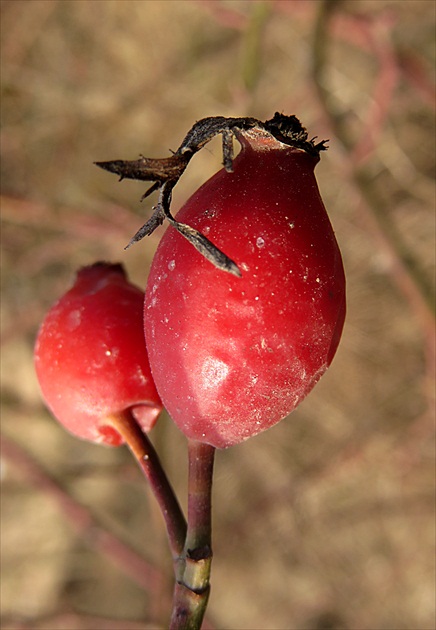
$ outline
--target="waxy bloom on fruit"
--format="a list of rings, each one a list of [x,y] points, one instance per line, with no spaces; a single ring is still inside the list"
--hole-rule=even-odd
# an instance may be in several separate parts
[[[110,416],[131,412],[143,430],[147,432],[152,428],[161,410],[162,406],[151,376],[144,338],[142,318],[144,293],[128,282],[122,266],[117,264],[97,263],[78,272],[74,285],[48,312],[39,330],[35,350],[35,366],[43,396],[52,413],[65,428],[78,437],[115,446],[123,443],[122,436],[107,422]]]
[[[192,196],[176,216],[176,220],[198,230],[237,265],[242,277],[218,269],[207,260],[176,230],[168,228],[161,241],[153,262],[147,285],[145,305],[145,332],[152,374],[163,403],[180,429],[189,437],[221,448],[236,444],[271,427],[291,412],[307,395],[331,363],[341,336],[345,314],[345,279],[340,252],[313,173],[323,144],[313,145],[301,125],[289,139],[286,134],[287,119],[296,128],[295,118],[278,115],[258,128],[235,129],[243,150],[233,162],[233,173],[222,169]],[[275,120],[278,125],[277,133],[271,134],[266,127],[274,128]]]

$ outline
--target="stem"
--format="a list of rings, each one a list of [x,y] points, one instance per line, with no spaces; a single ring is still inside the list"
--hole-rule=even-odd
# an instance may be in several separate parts
[[[211,537],[211,502],[213,470],[215,447],[192,440],[188,440],[189,466],[188,493],[188,528],[183,555],[180,559],[179,571],[174,593],[172,618],[170,624],[170,630],[199,630],[206,610],[210,589],[210,575],[212,558]]]
[[[142,471],[150,483],[153,492],[161,509],[165,522],[170,546],[175,564],[183,552],[187,526],[184,516],[172,487],[163,469],[155,449],[146,435],[139,426],[130,411],[108,417],[107,422],[122,436],[138,463]]]

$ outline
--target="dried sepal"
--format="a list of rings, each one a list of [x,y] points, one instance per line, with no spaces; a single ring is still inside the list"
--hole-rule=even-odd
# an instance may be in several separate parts
[[[297,148],[317,157],[321,151],[326,149],[326,140],[315,144],[315,137],[309,141],[307,131],[296,117],[275,113],[273,118],[264,122],[254,118],[208,117],[196,122],[186,135],[176,152],[170,157],[159,159],[147,158],[141,155],[139,159],[130,161],[118,160],[94,163],[107,171],[120,175],[120,181],[125,178],[143,181],[153,181],[153,185],[142,196],[141,201],[153,192],[159,189],[159,198],[151,217],[137,232],[127,245],[126,249],[146,236],[150,235],[166,219],[207,259],[218,268],[241,277],[241,272],[235,263],[202,234],[190,226],[177,222],[171,214],[170,210],[172,191],[182,175],[192,157],[196,153],[217,135],[222,134],[223,165],[227,172],[233,172],[233,138],[239,139],[245,135],[257,130],[264,134],[269,134],[281,143]]]

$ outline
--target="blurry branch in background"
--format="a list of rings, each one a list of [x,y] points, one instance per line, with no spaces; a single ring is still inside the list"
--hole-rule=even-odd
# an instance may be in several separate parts
[[[137,622],[124,619],[113,619],[105,617],[91,615],[73,611],[64,611],[40,616],[36,619],[21,619],[18,621],[12,617],[4,616],[2,620],[4,624],[3,627],[9,630],[36,630],[55,629],[94,630],[120,630],[122,623],[122,630],[141,630],[150,629],[151,625],[144,626],[144,622]]]
[[[120,570],[153,598],[163,598],[163,592],[162,585],[165,581],[165,575],[158,569],[153,566],[134,549],[98,522],[91,510],[73,497],[68,489],[63,487],[58,481],[48,474],[35,458],[15,441],[1,433],[0,448],[1,457],[19,471],[19,475],[23,476],[28,484],[36,488],[45,496],[50,497],[58,506],[66,519],[80,537],[93,549],[112,561]],[[210,620],[205,619],[203,625],[204,630],[213,630],[213,625]],[[68,617],[68,613],[62,613],[61,617]],[[109,626],[111,620],[107,620]]]
[[[32,456],[14,441],[2,434],[1,439],[1,455],[9,463],[14,466],[30,485],[34,486],[45,495],[53,499],[76,532],[93,548],[112,560],[119,568],[142,588],[152,594],[159,591],[162,580],[162,572],[153,567],[134,550],[98,522],[88,508],[80,503],[71,496],[70,491],[62,487],[59,482],[50,476]]]
[[[247,18],[244,13],[234,8],[231,4],[225,5],[218,0],[193,0],[198,6],[198,8],[204,9],[211,15],[212,19],[222,26],[240,31],[244,31],[247,26]]]
[[[389,209],[374,185],[371,171],[367,164],[369,158],[373,157],[379,138],[388,115],[394,93],[403,66],[390,40],[390,31],[392,27],[392,14],[377,17],[377,24],[367,19],[348,15],[360,37],[370,41],[375,52],[379,70],[372,97],[373,104],[368,111],[366,124],[362,131],[360,140],[355,140],[352,135],[345,115],[329,86],[328,71],[329,50],[334,19],[340,6],[338,0],[323,0],[319,5],[314,31],[313,52],[313,77],[321,105],[336,138],[341,143],[345,153],[344,167],[363,201],[362,209],[366,214],[373,232],[384,252],[388,255],[390,263],[390,271],[397,285],[418,317],[427,340],[432,348],[430,355],[434,356],[434,327],[435,309],[433,288],[428,279],[404,241],[390,214]]]
[[[240,68],[241,79],[245,90],[251,95],[255,93],[259,81],[266,68],[261,63],[266,60],[262,57],[262,43],[268,21],[276,9],[274,2],[270,0],[263,0],[251,3],[250,10],[245,13],[233,7],[231,3],[227,6],[219,0],[192,0],[203,10],[207,11],[214,21],[227,29],[238,31],[241,35]]]
[[[260,2],[253,5],[250,20],[245,30],[242,45],[242,76],[245,87],[251,94],[255,89],[262,73],[261,61],[262,57],[261,52],[262,37],[269,17],[271,14],[271,7],[269,2]]]

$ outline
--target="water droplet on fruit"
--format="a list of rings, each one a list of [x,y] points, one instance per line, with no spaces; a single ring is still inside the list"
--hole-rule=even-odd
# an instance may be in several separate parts
[[[202,230],[202,231],[204,235],[208,235],[210,231],[210,226],[205,226]]]
[[[168,264],[168,268],[171,272],[172,271],[174,270],[176,265],[175,260],[170,260]]]
[[[261,237],[259,236],[256,241],[256,245],[259,249],[263,248],[265,244],[265,240]]]

